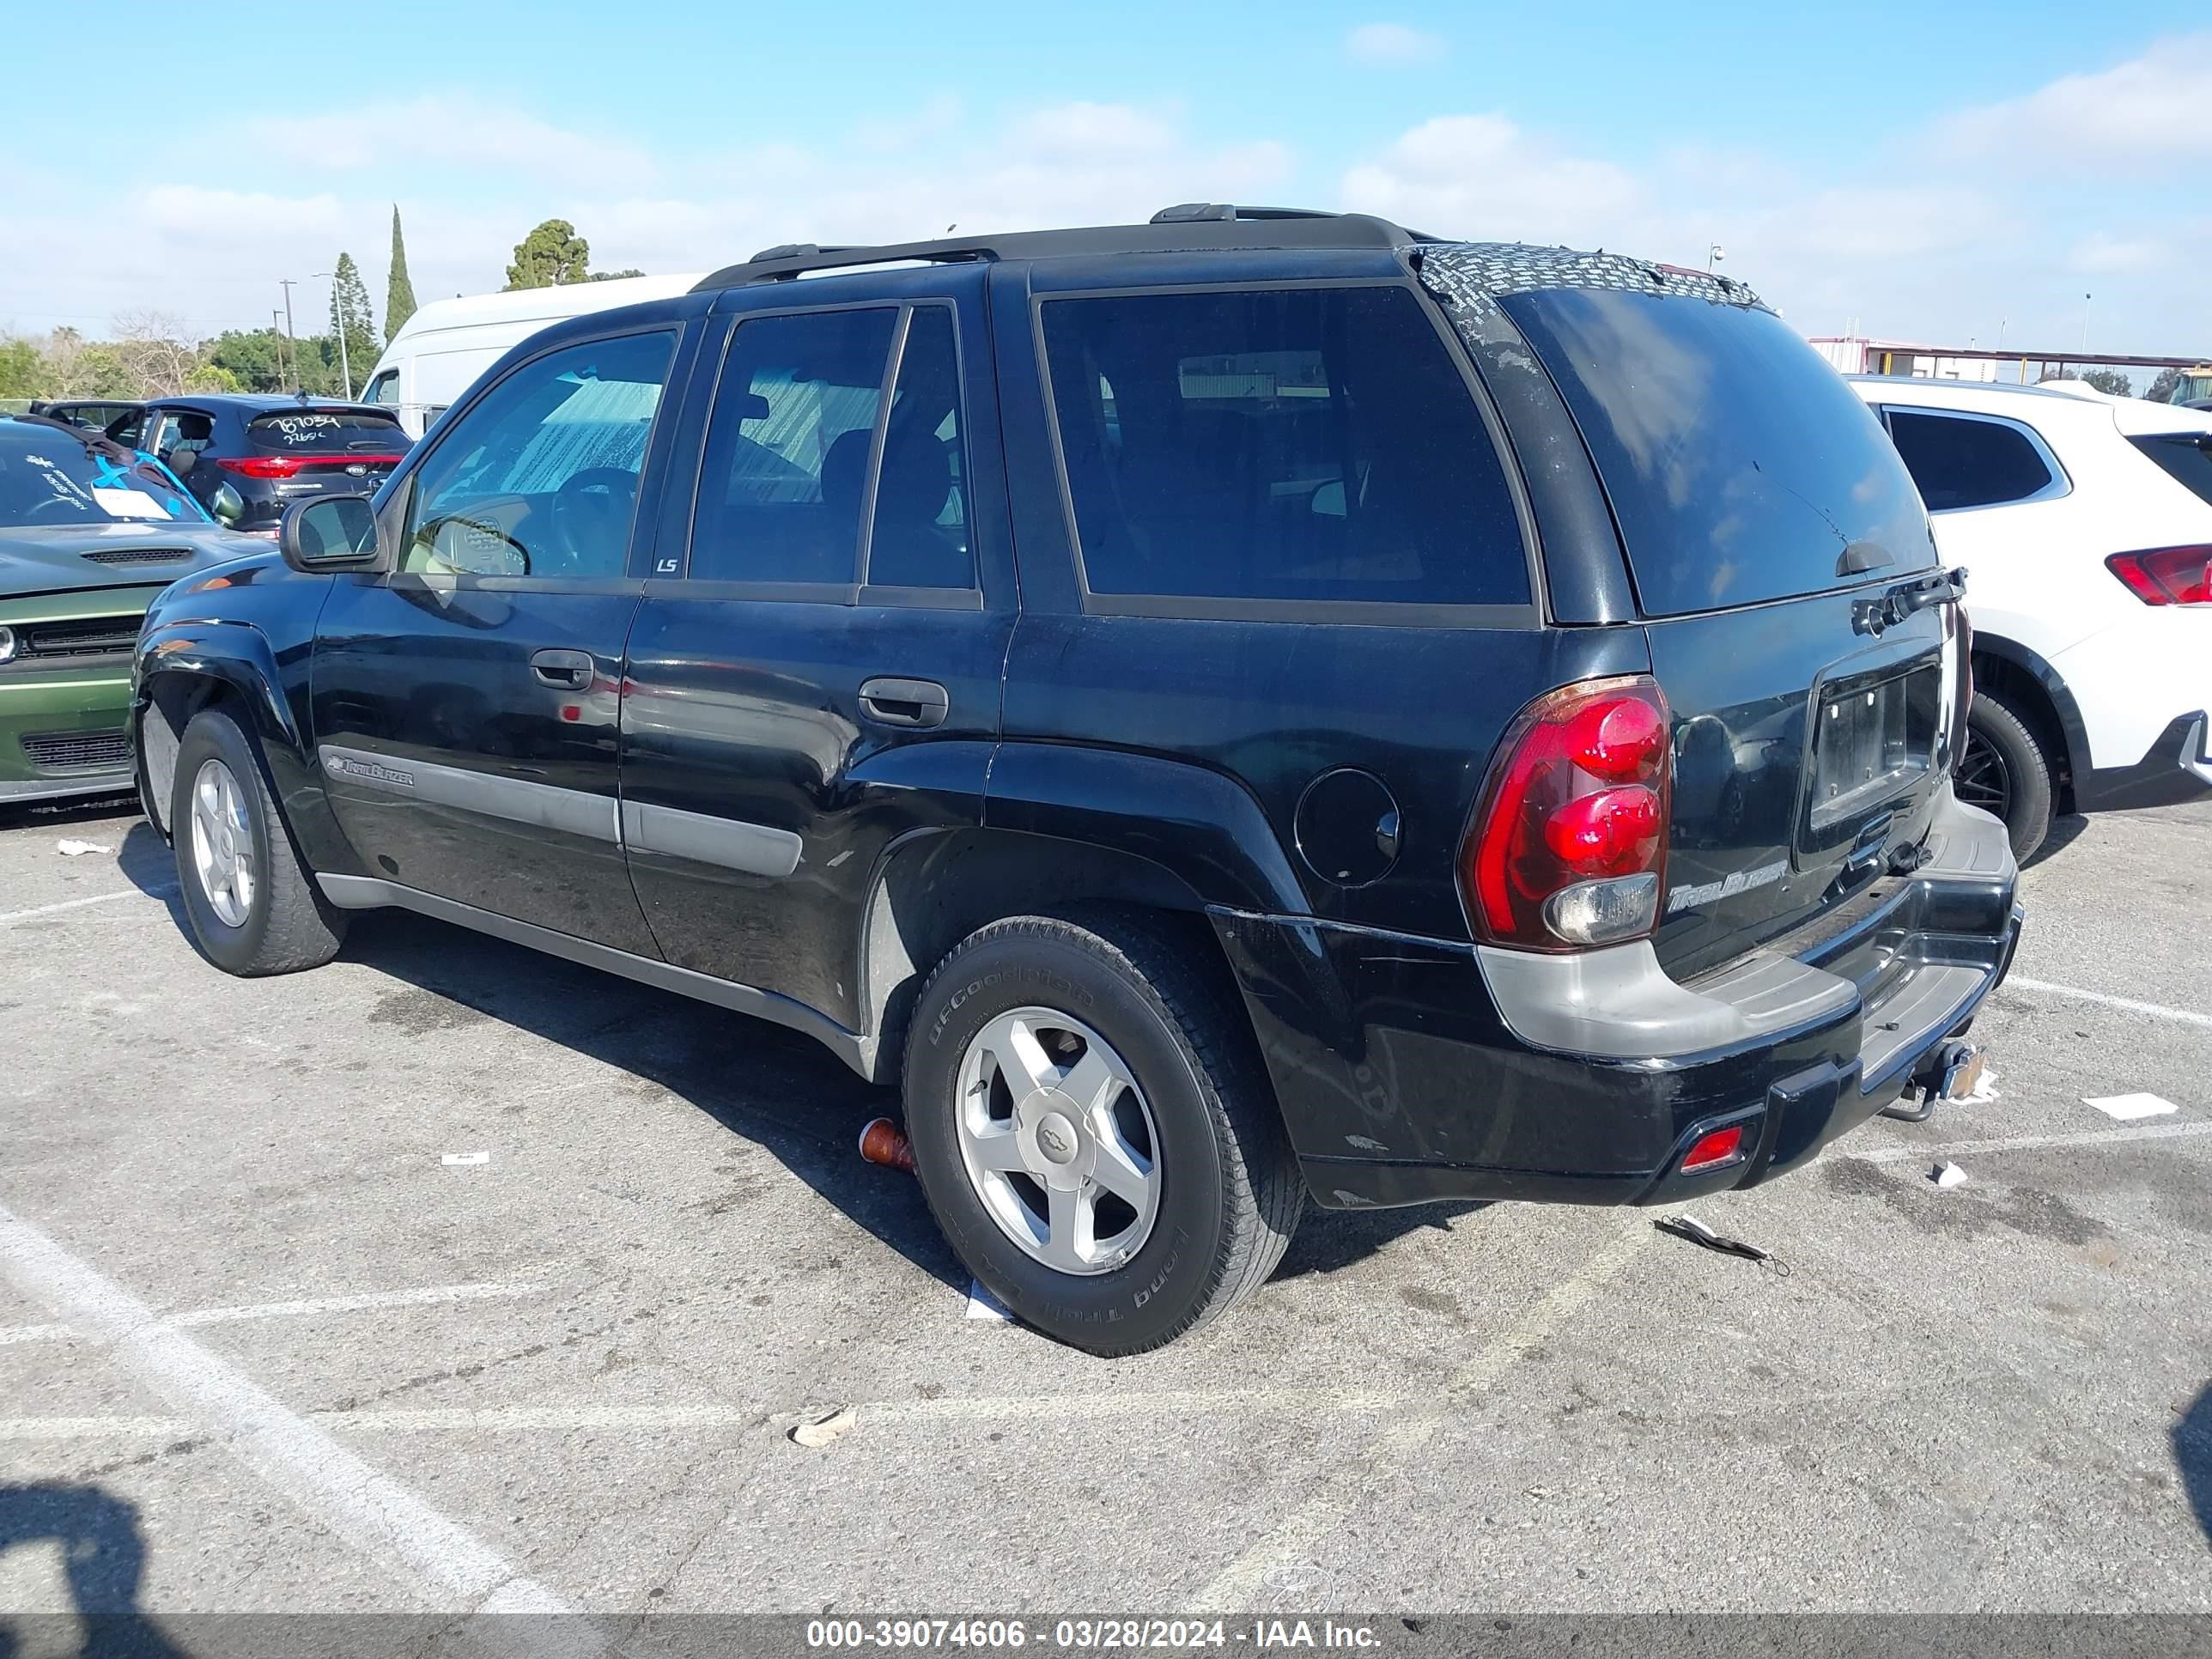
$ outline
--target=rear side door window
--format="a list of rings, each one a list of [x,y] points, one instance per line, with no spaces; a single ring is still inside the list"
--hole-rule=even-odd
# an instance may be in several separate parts
[[[526,362],[491,388],[443,437],[414,477],[400,564],[404,572],[605,580],[625,574],[632,525],[649,440],[672,357],[676,335],[657,331],[570,345]]]
[[[1929,512],[1961,510],[2021,503],[2064,493],[2067,484],[2040,440],[2016,422],[1996,418],[1893,408],[1886,410],[1892,437]]]
[[[1057,435],[1090,609],[1160,609],[1141,599],[1176,600],[1176,613],[1272,616],[1285,604],[1526,606],[1533,590],[1516,505],[1496,445],[1459,366],[1415,295],[1398,285],[1374,285],[1079,296],[1043,301],[1040,319]]]

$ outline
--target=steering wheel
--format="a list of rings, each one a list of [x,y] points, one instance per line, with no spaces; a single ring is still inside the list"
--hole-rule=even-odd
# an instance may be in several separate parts
[[[547,550],[568,574],[617,576],[622,574],[628,531],[635,508],[639,481],[637,473],[617,466],[599,466],[576,472],[561,484],[551,500],[549,514],[551,547]]]

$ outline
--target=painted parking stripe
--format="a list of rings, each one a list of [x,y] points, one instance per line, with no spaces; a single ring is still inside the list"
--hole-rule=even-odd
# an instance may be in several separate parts
[[[2080,988],[2014,975],[2006,979],[2005,988],[2047,994],[2094,1003],[2170,1021],[2212,1029],[2212,1014],[2145,1001]]]
[[[11,913],[0,913],[0,926],[7,926],[45,916],[134,897],[163,900],[177,896],[178,889],[173,882],[145,889],[136,888],[62,902]]]
[[[458,1285],[199,1310],[165,1316],[160,1322],[173,1329],[261,1320],[528,1297],[543,1293],[540,1285],[497,1283]],[[76,1334],[65,1324],[46,1324],[0,1328],[0,1346],[65,1339]]]
[[[399,1577],[414,1582],[449,1604],[477,1610],[557,1614],[574,1610],[492,1548],[301,1417],[191,1337],[162,1323],[152,1309],[0,1205],[0,1276],[52,1315],[106,1346],[108,1359],[194,1426],[219,1435],[229,1452],[306,1513]],[[581,1653],[605,1651],[582,1620],[562,1620],[545,1632],[552,1644]]]
[[[1908,1145],[1892,1145],[1838,1153],[1856,1161],[1880,1164],[1911,1160],[1923,1161],[1936,1156],[1949,1157],[2051,1148],[2084,1148],[2133,1142],[2197,1138],[2212,1133],[2212,1121],[2194,1121],[2179,1124],[2156,1125],[2064,1134],[2035,1134],[1948,1142],[1928,1141]]]

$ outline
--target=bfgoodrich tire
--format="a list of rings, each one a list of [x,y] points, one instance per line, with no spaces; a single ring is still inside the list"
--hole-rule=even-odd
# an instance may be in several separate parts
[[[1283,1255],[1304,1206],[1304,1188],[1233,991],[1205,966],[1174,918],[1106,909],[1000,921],[968,937],[934,971],[915,1006],[905,1062],[906,1122],[924,1193],[944,1232],[969,1269],[1019,1319],[1053,1337],[1102,1356],[1127,1355],[1158,1346],[1217,1316],[1263,1282]]]
[[[2047,837],[2052,819],[2053,787],[2050,764],[2030,726],[2011,706],[1990,693],[1977,691],[1969,714],[1966,746],[1954,777],[1954,790],[1960,800],[1995,814],[2005,823],[2015,860],[2024,865]]]
[[[196,943],[210,962],[234,975],[259,977],[319,966],[335,956],[342,942],[346,915],[325,902],[301,859],[269,791],[255,744],[229,713],[220,706],[203,710],[191,720],[179,744],[169,816],[183,905]]]

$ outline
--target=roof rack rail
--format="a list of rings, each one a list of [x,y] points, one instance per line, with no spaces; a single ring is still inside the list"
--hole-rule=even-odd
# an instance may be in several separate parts
[[[1200,203],[1164,208],[1146,224],[1017,232],[982,238],[957,237],[879,246],[790,243],[763,249],[747,261],[720,269],[696,284],[695,293],[788,280],[812,272],[893,263],[988,263],[1006,259],[1130,253],[1303,248],[1391,249],[1436,240],[1372,216],[1298,209]]]

